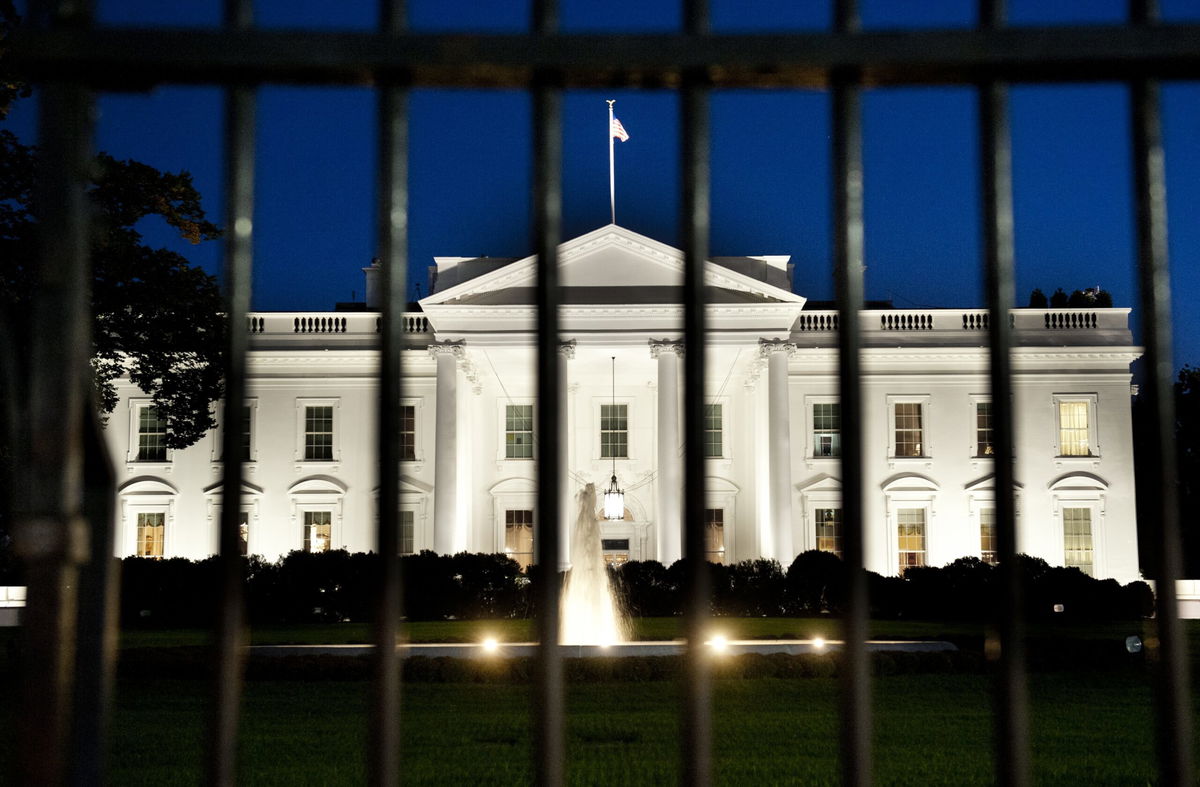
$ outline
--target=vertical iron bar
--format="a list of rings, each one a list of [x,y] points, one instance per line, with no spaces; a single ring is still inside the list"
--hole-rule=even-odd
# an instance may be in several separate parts
[[[681,225],[685,266],[683,288],[684,314],[684,482],[683,539],[686,581],[685,610],[685,700],[682,708],[684,736],[682,782],[693,787],[701,787],[712,782],[711,729],[711,691],[708,653],[704,646],[710,602],[710,583],[705,543],[705,462],[703,454],[706,363],[706,304],[704,284],[704,267],[709,254],[711,181],[710,152],[710,90],[705,70],[685,71],[681,95],[682,208]],[[710,34],[710,12],[708,0],[684,0],[684,22],[686,35],[698,37]]]
[[[78,620],[72,748],[75,758],[70,779],[73,784],[92,785],[104,783],[104,777],[118,631],[119,563],[115,555],[115,474],[96,409],[90,402],[86,409],[87,419],[84,450],[84,479],[83,504],[90,535],[89,555],[79,574]]]
[[[382,322],[380,348],[378,421],[379,497],[378,509],[379,589],[375,634],[374,717],[371,724],[372,748],[372,782],[377,785],[397,784],[399,776],[399,676],[397,652],[397,636],[402,604],[399,547],[399,479],[401,470],[400,409],[403,394],[402,371],[403,316],[407,289],[408,209],[408,136],[407,91],[383,79],[378,89],[378,171],[377,222],[380,264]],[[400,34],[405,28],[404,0],[382,0],[381,27],[385,33]]]
[[[869,665],[867,650],[869,601],[865,557],[865,535],[863,515],[863,453],[860,313],[863,304],[864,238],[861,91],[856,72],[841,69],[833,73],[832,106],[835,283],[839,321],[839,399],[843,426],[842,476],[842,499],[848,608],[844,620],[842,684],[842,778],[845,785],[868,785],[872,780],[872,724]],[[858,8],[855,0],[838,0],[835,5],[835,26],[838,33],[849,34],[859,30]]]
[[[56,83],[44,85],[40,95],[38,178],[35,185],[35,212],[38,222],[36,284],[31,316],[29,384],[26,408],[28,423],[22,454],[26,457],[16,489],[20,496],[13,528],[15,552],[25,565],[28,590],[23,619],[23,677],[20,688],[21,714],[16,747],[18,780],[24,784],[57,784],[65,780],[72,758],[68,737],[73,713],[78,564],[87,556],[87,534],[84,523],[85,408],[89,407],[91,322],[88,251],[89,239],[89,206],[86,191],[90,178],[93,101],[89,92],[77,85]],[[86,27],[90,19],[90,4],[46,1],[31,5],[30,18],[45,27]]]
[[[561,549],[559,528],[561,479],[565,469],[558,464],[562,454],[555,448],[566,436],[559,433],[560,390],[559,382],[560,363],[558,250],[562,224],[562,103],[561,76],[558,72],[541,70],[534,74],[533,97],[534,245],[537,256],[536,290],[537,308],[537,431],[540,445],[546,448],[538,456],[536,551],[537,571],[538,645],[534,702],[535,736],[535,778],[539,785],[558,785],[564,783],[564,712],[562,659],[559,648],[561,580],[559,570]],[[559,25],[557,0],[535,0],[533,7],[533,26],[535,36],[553,34]]]
[[[1007,84],[988,79],[978,88],[980,149],[985,268],[985,294],[989,312],[989,344],[991,408],[995,441],[994,480],[999,567],[1002,596],[999,621],[1000,659],[996,690],[996,747],[994,768],[998,784],[1025,785],[1029,779],[1028,720],[1023,631],[1023,611],[1014,498],[1014,462],[1015,444],[1011,362],[1012,332],[1009,316],[1015,297],[1014,270],[1014,236]],[[980,25],[986,29],[999,29],[1005,24],[1004,0],[980,0]]]
[[[1142,301],[1146,396],[1152,433],[1149,469],[1145,477],[1157,479],[1149,500],[1150,521],[1160,525],[1155,544],[1158,570],[1156,615],[1159,655],[1156,677],[1157,699],[1157,736],[1161,783],[1168,785],[1192,784],[1192,701],[1187,663],[1186,642],[1179,618],[1176,581],[1182,574],[1182,548],[1179,515],[1178,476],[1175,448],[1175,426],[1169,262],[1168,257],[1165,167],[1162,138],[1160,85],[1156,80],[1141,78],[1131,83],[1131,110],[1140,292]],[[1159,16],[1157,0],[1131,0],[1131,22],[1140,25],[1156,24]]]
[[[209,782],[220,786],[235,783],[239,710],[242,687],[242,647],[244,635],[243,560],[240,553],[240,516],[244,468],[242,462],[242,416],[246,395],[245,371],[248,342],[247,315],[251,300],[254,190],[255,100],[253,88],[236,84],[227,90],[225,111],[226,157],[226,238],[223,276],[227,317],[225,363],[225,401],[222,440],[222,506],[219,529],[219,605],[215,631],[216,680],[208,768]],[[226,29],[249,30],[253,23],[250,0],[225,0]]]

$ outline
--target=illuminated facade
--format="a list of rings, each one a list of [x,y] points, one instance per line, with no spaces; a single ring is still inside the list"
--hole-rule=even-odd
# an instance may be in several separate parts
[[[710,331],[705,442],[708,472],[705,523],[710,558],[726,562],[766,556],[787,564],[804,549],[841,549],[840,481],[841,415],[837,397],[837,314],[793,293],[787,257],[714,258],[706,265]],[[438,258],[435,284],[418,311],[406,315],[402,545],[407,550],[507,552],[528,561],[538,520],[535,509],[536,460],[546,451],[535,430],[534,349],[534,259]],[[678,560],[681,550],[682,427],[681,252],[612,224],[564,243],[559,254],[564,296],[561,430],[568,473],[566,501],[586,482],[606,489],[614,469],[625,494],[625,517],[601,524],[605,553],[611,560]],[[995,547],[991,409],[987,383],[986,312],[975,309],[879,310],[862,313],[867,565],[893,575],[907,565],[940,565],[966,554],[992,558]],[[240,414],[218,413],[223,428],[240,428],[247,467],[243,514],[248,551],[273,558],[292,549],[372,549],[376,507],[375,426],[378,315],[371,311],[252,314],[248,404]],[[1123,582],[1138,578],[1130,404],[1130,364],[1138,355],[1128,327],[1129,309],[1013,309],[1019,538],[1022,551]],[[121,478],[118,553],[204,556],[214,551],[221,493],[218,432],[183,452],[162,449],[161,428],[145,397],[127,383],[107,434]],[[367,269],[369,303],[373,298],[375,269]],[[575,520],[566,504],[562,521]]]

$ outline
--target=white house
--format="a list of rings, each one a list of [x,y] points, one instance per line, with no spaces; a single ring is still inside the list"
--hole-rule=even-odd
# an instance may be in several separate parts
[[[537,458],[545,449],[534,430],[534,258],[437,257],[433,290],[405,320],[405,461],[401,501],[404,550],[508,552],[524,563],[531,558]],[[713,258],[704,269],[710,291],[706,522],[711,559],[730,561],[766,556],[788,565],[799,551],[840,548],[840,415],[837,397],[837,315],[792,292],[787,256]],[[669,564],[681,555],[681,251],[613,224],[561,246],[564,404],[561,416],[571,491],[591,481],[603,490],[614,471],[625,492],[625,519],[603,522],[604,552],[613,560],[656,559]],[[878,310],[862,312],[867,566],[888,575],[912,565],[940,565],[964,555],[994,557],[994,499],[985,311],[974,309]],[[243,414],[219,413],[223,427],[243,430],[247,464],[243,511],[247,549],[272,558],[293,549],[372,549],[376,506],[375,425],[378,315],[368,310],[317,313],[256,313],[250,318],[249,398]],[[1128,329],[1129,308],[1013,309],[1019,541],[1021,551],[1125,582],[1138,578],[1130,402],[1130,363],[1140,355]],[[221,487],[217,432],[186,451],[163,450],[160,424],[142,392],[126,382],[107,434],[119,474],[119,553],[200,557],[215,551]],[[367,268],[369,307],[376,270]]]

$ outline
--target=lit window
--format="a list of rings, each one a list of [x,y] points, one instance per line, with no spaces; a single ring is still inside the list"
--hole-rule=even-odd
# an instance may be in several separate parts
[[[1075,567],[1089,575],[1093,575],[1093,548],[1091,514],[1091,508],[1064,508],[1062,512],[1064,539],[1064,564],[1069,567]]]
[[[414,531],[415,515],[413,510],[402,510],[400,513],[399,553],[402,555],[409,555],[414,554]]]
[[[412,404],[399,407],[400,431],[400,460],[405,461],[416,461],[416,408]]]
[[[915,402],[896,402],[894,406],[894,415],[895,427],[894,432],[896,457],[923,457],[924,453],[922,404]]]
[[[138,408],[138,427],[137,438],[138,442],[137,461],[166,462],[167,447],[166,442],[166,421],[158,416],[156,408],[150,406]]]
[[[505,554],[520,565],[523,571],[533,562],[533,511],[526,509],[505,511]]]
[[[241,511],[239,514],[239,524],[238,528],[239,546],[240,554],[244,556],[248,554],[249,511]]]
[[[327,552],[331,549],[332,521],[331,511],[304,511],[304,538],[303,551],[308,552]]]
[[[902,508],[897,510],[898,536],[899,570],[902,575],[907,568],[918,566],[924,566],[926,562],[926,542],[925,538],[926,520],[926,511],[922,508]]]
[[[139,512],[137,516],[137,536],[136,555],[142,557],[150,557],[161,558],[164,554],[165,516],[164,512]]]
[[[840,457],[840,403],[813,403],[813,456],[818,457]]]
[[[992,409],[990,402],[976,402],[976,457],[994,456]]]
[[[510,459],[517,458],[533,458],[533,405],[505,405],[505,457]]]
[[[818,550],[832,553],[842,558],[841,525],[841,510],[832,508],[820,508],[815,510],[816,528],[816,542]]]
[[[1089,438],[1089,403],[1085,401],[1058,401],[1060,456],[1092,456]]]
[[[997,553],[998,547],[997,542],[995,516],[995,509],[991,508],[979,510],[981,555],[982,561],[993,565],[997,563]]]
[[[723,404],[710,404],[705,406],[704,445],[704,457],[709,458],[723,458]]]
[[[718,563],[725,563],[724,514],[724,509],[705,509],[705,533],[706,557],[709,562]]]
[[[306,406],[305,411],[305,436],[304,457],[305,461],[333,461],[333,407],[326,405],[320,406]]]
[[[601,404],[600,409],[600,432],[601,458],[628,458],[628,404]]]

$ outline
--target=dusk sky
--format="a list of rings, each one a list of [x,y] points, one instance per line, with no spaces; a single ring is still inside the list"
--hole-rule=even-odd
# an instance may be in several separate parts
[[[324,310],[363,292],[362,268],[374,254],[374,98],[371,90],[264,87],[260,92],[254,308],[268,310]],[[982,306],[975,95],[970,89],[869,90],[865,98],[867,297],[891,298],[898,308]],[[1033,287],[1068,290],[1098,285],[1112,292],[1116,306],[1136,306],[1127,90],[1119,84],[1016,87],[1012,92],[1018,304],[1024,306]],[[829,95],[813,91],[723,91],[713,94],[713,254],[792,254],[796,292],[813,299],[831,299]],[[435,255],[526,256],[530,251],[530,100],[521,92],[416,90],[411,95],[411,276],[426,295],[427,268]],[[678,101],[669,91],[571,91],[565,101],[565,238],[608,224],[606,97],[632,138],[617,145],[617,223],[674,245],[678,237]],[[145,94],[102,95],[97,147],[119,158],[134,158],[165,170],[190,170],[212,219],[222,221],[222,102],[218,89],[168,87]],[[1200,84],[1171,82],[1163,91],[1175,313],[1175,365],[1200,362]],[[828,29],[831,3],[793,0],[712,0],[714,24],[721,31]],[[680,4],[671,0],[562,2],[566,31],[678,30]],[[518,31],[528,23],[525,2],[410,0],[410,21],[415,30]],[[260,26],[365,29],[375,25],[376,3],[263,0],[256,4]],[[974,23],[975,0],[863,1],[866,28],[964,27]],[[219,22],[221,0],[111,0],[98,3],[101,23],[206,26]],[[1123,20],[1125,0],[1009,0],[1012,24],[1114,23]],[[189,247],[152,224],[144,229],[152,243],[172,246],[214,273],[220,271],[221,243]],[[7,122],[26,141],[34,141],[35,100],[25,100]],[[1200,21],[1200,0],[1162,0],[1167,21]]]

